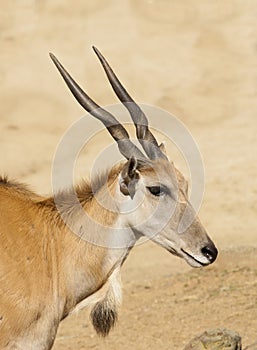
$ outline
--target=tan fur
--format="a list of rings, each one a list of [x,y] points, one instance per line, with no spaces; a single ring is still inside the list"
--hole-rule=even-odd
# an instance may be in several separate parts
[[[128,163],[122,163],[112,169],[106,178],[104,174],[90,184],[84,181],[74,189],[78,200],[74,202],[72,190],[60,192],[54,197],[42,197],[32,192],[24,185],[1,178],[0,183],[0,339],[0,348],[5,350],[18,349],[49,350],[52,346],[60,321],[70,313],[87,305],[92,305],[91,319],[96,331],[105,337],[117,321],[117,308],[121,299],[121,291],[119,279],[120,268],[139,237],[145,235],[172,253],[185,259],[190,265],[197,267],[211,263],[201,252],[201,248],[207,245],[215,248],[188,202],[187,195],[187,183],[181,173],[168,160],[158,159],[153,161],[140,162],[134,161],[134,168],[129,170]],[[187,203],[190,209],[189,213],[193,218],[193,222],[186,232],[178,235],[176,231]],[[171,193],[162,198],[154,197],[147,188],[160,184],[165,185]],[[177,206],[174,215],[168,214],[175,202],[172,196],[178,190]],[[131,180],[133,187],[133,196],[128,192],[123,193],[120,187],[129,185]],[[164,227],[159,226],[165,221]]]
[[[23,343],[20,339],[31,338],[31,344],[37,336],[42,339],[42,330],[47,339],[41,340],[48,345],[34,345],[33,349],[50,349],[60,320],[67,316],[78,303],[94,293],[106,283],[114,268],[114,264],[110,259],[110,264],[106,263],[107,249],[92,245],[80,239],[67,229],[55,207],[53,198],[43,198],[33,193],[25,186],[16,182],[9,181],[5,178],[0,180],[0,275],[0,349],[6,349]],[[101,208],[101,215],[98,215],[97,207],[89,184],[85,182],[77,188],[78,197],[85,209],[99,220],[110,226],[112,225],[117,215],[111,214]],[[108,182],[110,187],[118,174],[120,168],[115,167],[110,173]],[[13,342],[10,346],[10,339],[17,339],[17,345]],[[67,199],[67,192],[59,195]],[[99,179],[99,191],[102,185]],[[37,327],[40,334],[35,334]],[[96,210],[92,210],[92,205]]]

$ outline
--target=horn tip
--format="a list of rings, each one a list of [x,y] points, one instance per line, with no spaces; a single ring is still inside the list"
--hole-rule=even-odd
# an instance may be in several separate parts
[[[97,55],[98,55],[99,51],[93,44],[92,48]]]
[[[101,61],[105,60],[104,59],[100,51],[94,46],[92,46],[93,49],[95,53],[98,57],[100,60]]]
[[[50,52],[49,51],[49,55],[53,62],[57,62],[58,61],[54,54]]]
[[[64,67],[62,65],[53,53],[50,52],[49,55],[54,64],[58,69],[60,72],[63,71],[65,71]]]

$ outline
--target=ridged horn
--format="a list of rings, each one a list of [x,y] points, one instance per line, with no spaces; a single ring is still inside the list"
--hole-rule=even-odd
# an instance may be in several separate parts
[[[132,143],[126,130],[118,121],[113,115],[101,107],[92,100],[81,88],[62,65],[54,55],[50,53],[51,58],[64,80],[70,90],[75,98],[83,108],[96,118],[100,120],[105,126],[118,145],[119,149],[121,153],[125,158],[129,159],[133,156],[138,159],[145,160],[146,158],[143,153],[139,150],[137,146]]]
[[[94,50],[102,65],[105,71],[109,81],[115,93],[121,102],[122,102],[129,112],[134,123],[135,124],[137,137],[143,148],[150,159],[163,158],[167,158],[162,152],[158,145],[157,141],[154,136],[151,132],[148,127],[148,122],[147,118],[142,110],[137,103],[133,100],[119,80],[107,61],[97,48],[93,46],[93,50]]]

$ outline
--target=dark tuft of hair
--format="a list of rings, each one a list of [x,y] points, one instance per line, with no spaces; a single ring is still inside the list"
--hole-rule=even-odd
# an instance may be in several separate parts
[[[114,307],[110,307],[108,304],[107,300],[103,300],[105,301],[98,302],[94,307],[91,312],[91,320],[95,330],[96,330],[97,334],[103,337],[105,337],[109,334],[110,330],[114,327],[116,323],[118,318],[118,314],[116,308]]]
[[[0,185],[4,185],[8,184],[9,180],[8,182],[8,177],[4,175],[5,176],[0,176]]]

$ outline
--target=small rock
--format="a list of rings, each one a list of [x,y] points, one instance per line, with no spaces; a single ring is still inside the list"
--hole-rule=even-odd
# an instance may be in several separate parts
[[[240,335],[233,331],[225,329],[213,329],[215,330],[206,331],[202,334],[191,341],[183,350],[242,350],[241,339]]]

